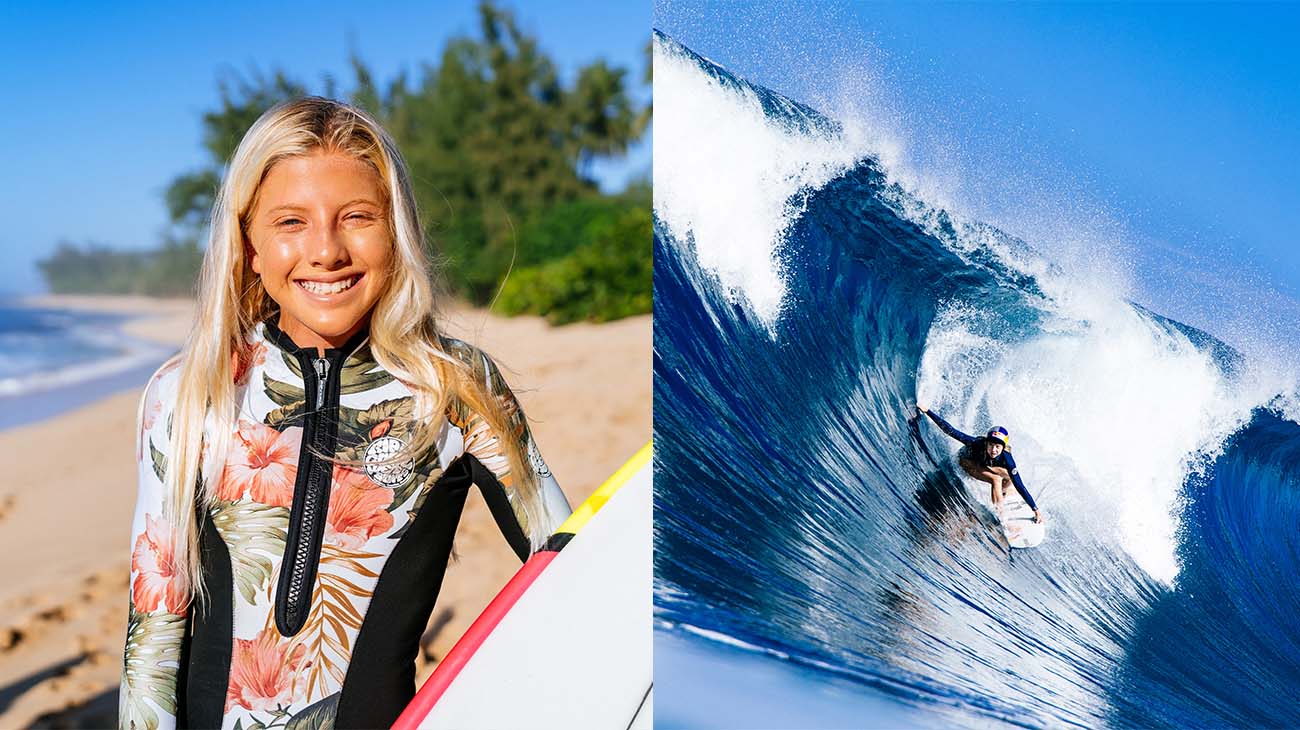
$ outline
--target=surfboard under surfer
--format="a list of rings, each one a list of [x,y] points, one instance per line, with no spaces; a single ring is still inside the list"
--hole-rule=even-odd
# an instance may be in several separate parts
[[[992,501],[998,516],[1002,518],[1002,502],[1009,485],[1013,485],[1029,507],[1033,510],[1035,522],[1042,522],[1042,515],[1020,476],[1014,459],[1009,449],[1009,432],[1001,426],[992,428],[985,437],[974,437],[955,428],[938,415],[917,403],[916,410],[926,415],[946,434],[962,443],[963,447],[958,453],[958,462],[962,469],[972,477],[990,484]]]

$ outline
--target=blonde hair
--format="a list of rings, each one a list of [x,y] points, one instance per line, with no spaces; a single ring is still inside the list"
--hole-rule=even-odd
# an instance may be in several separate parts
[[[451,351],[454,345],[442,337],[437,326],[434,272],[426,255],[410,175],[393,140],[371,116],[348,104],[313,96],[282,103],[264,113],[248,130],[231,159],[213,204],[208,245],[199,278],[195,321],[179,357],[181,362],[165,475],[164,514],[175,541],[175,577],[185,595],[204,596],[199,547],[198,508],[210,506],[237,415],[234,361],[242,357],[251,330],[277,310],[249,261],[246,231],[263,180],[277,161],[321,152],[345,154],[373,166],[386,187],[389,231],[394,244],[387,287],[371,311],[369,341],[373,359],[431,406],[424,421],[414,425],[407,453],[423,454],[434,444],[444,423],[438,417],[457,401],[481,416],[499,437],[507,457],[534,551],[547,539],[551,523],[537,478],[518,439],[509,437],[519,426],[489,389],[483,363]]]

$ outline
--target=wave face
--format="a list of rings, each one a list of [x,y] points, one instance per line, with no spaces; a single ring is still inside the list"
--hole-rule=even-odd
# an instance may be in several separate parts
[[[656,33],[655,256],[656,625],[661,641],[726,644],[799,671],[850,683],[920,724],[1119,727],[1300,726],[1300,709],[1289,699],[1300,684],[1300,588],[1300,435],[1293,395],[1214,338],[1055,268],[1023,241],[930,204],[901,187],[875,157],[855,149],[834,120],[742,79]],[[1049,539],[1038,549],[1008,553],[994,536],[986,489],[963,481],[953,463],[957,445],[911,409],[919,399],[969,433],[1006,425],[1027,485],[1049,517]],[[656,713],[666,718],[680,702],[660,679]]]

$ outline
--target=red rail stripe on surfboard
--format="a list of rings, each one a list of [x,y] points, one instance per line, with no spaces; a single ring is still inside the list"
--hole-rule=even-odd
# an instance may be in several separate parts
[[[435,670],[393,725],[393,730],[415,730],[476,651],[544,569],[559,553],[555,551],[543,551],[535,554],[524,564],[479,616],[447,655],[439,663]]]

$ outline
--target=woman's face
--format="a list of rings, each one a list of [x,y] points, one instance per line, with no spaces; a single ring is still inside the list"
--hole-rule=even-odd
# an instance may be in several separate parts
[[[1002,444],[990,440],[986,442],[986,453],[989,459],[996,459],[1002,452],[1004,448]]]
[[[267,294],[280,305],[279,328],[301,347],[338,348],[368,323],[370,312],[386,286],[393,247],[388,231],[385,189],[377,172],[365,162],[339,153],[316,153],[308,156],[286,158],[273,165],[263,181],[247,230],[251,250],[251,267],[260,277]]]

